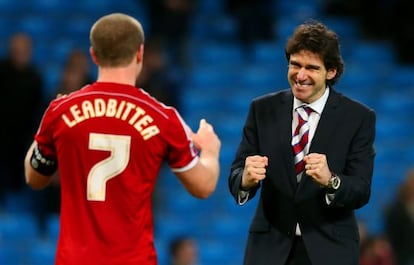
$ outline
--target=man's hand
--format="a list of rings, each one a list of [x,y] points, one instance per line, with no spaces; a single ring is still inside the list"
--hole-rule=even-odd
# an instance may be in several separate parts
[[[254,155],[256,156],[248,156],[245,161],[245,165],[242,177],[242,189],[247,190],[253,187],[258,185],[259,181],[263,180],[266,176],[266,168],[268,165],[268,157],[264,156]]]
[[[312,177],[313,181],[314,181],[322,186],[326,187],[328,184],[329,180],[331,177],[331,172],[327,163],[327,159],[325,154],[311,153],[304,157],[305,166],[306,174]]]
[[[221,146],[221,142],[220,140],[214,131],[214,129],[212,125],[208,123],[205,119],[201,119],[199,124],[199,128],[197,132],[198,133],[191,133],[191,136],[193,140],[195,145],[201,152],[205,152],[210,153],[217,157],[219,156],[219,154]]]

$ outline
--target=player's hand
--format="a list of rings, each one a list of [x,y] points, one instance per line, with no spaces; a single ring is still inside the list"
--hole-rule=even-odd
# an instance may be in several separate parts
[[[314,181],[322,186],[327,186],[330,178],[331,178],[331,172],[328,165],[326,156],[325,154],[311,153],[304,157],[305,166],[306,174],[310,176]]]
[[[242,188],[246,190],[258,185],[259,181],[263,180],[266,176],[266,168],[268,165],[268,157],[266,156],[262,156],[256,155],[254,156],[248,156],[245,161],[245,166],[243,171],[242,180],[242,185],[241,183]]]
[[[205,119],[201,119],[199,125],[199,127],[197,133],[191,133],[191,136],[194,143],[197,148],[203,152],[208,152],[213,154],[218,157],[220,150],[221,146],[221,142],[214,130],[213,126],[206,121]]]

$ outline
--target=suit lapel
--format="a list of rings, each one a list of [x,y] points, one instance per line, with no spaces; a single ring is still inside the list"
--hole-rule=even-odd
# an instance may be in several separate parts
[[[282,152],[287,155],[283,156],[285,161],[283,163],[286,167],[286,172],[288,172],[289,183],[291,184],[293,194],[297,187],[296,175],[294,169],[294,162],[293,151],[290,140],[292,137],[292,122],[293,100],[293,93],[286,93],[285,97],[282,98],[282,107],[281,111],[277,113],[279,121],[281,121],[281,125],[279,129],[280,133],[280,140],[282,148]],[[285,140],[289,138],[289,141]]]
[[[338,118],[338,114],[337,114],[339,110],[338,105],[340,97],[336,92],[331,89],[331,91],[324,109],[322,113],[311,144],[309,152],[322,152],[319,150],[327,150],[323,147],[329,143],[325,140],[330,138],[336,127],[335,124],[341,121]]]

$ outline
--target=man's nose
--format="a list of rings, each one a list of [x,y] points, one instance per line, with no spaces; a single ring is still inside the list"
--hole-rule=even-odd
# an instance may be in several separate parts
[[[307,71],[306,69],[302,67],[303,68],[300,68],[297,74],[297,79],[302,80],[307,78]]]

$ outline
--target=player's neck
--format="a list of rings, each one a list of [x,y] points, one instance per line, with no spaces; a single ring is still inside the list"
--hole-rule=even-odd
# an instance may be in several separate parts
[[[135,86],[136,80],[136,76],[135,69],[130,68],[126,67],[128,68],[100,68],[98,71],[98,75],[97,82],[107,82],[125,84]]]

